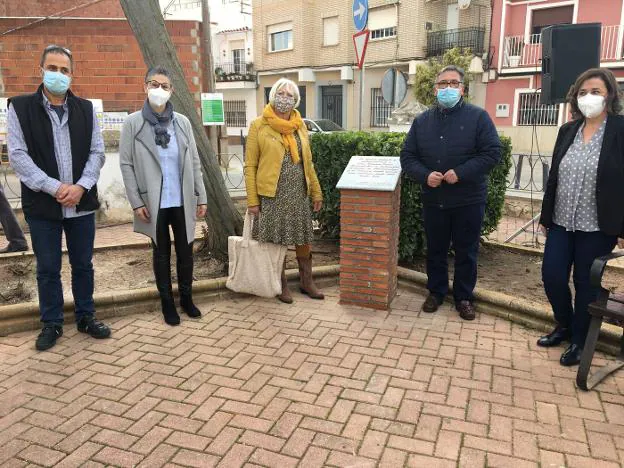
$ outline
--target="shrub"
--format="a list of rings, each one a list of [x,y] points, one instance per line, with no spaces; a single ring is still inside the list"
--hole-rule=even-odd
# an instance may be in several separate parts
[[[311,144],[317,173],[323,191],[324,201],[323,207],[318,217],[322,236],[330,238],[339,238],[340,230],[340,191],[334,188],[352,156],[356,155],[399,156],[406,134],[398,133],[337,132],[329,134],[316,134],[311,137]],[[415,183],[403,175],[401,185],[399,260],[408,262],[423,254],[425,245],[420,184]],[[511,166],[511,140],[507,137],[501,137],[503,157],[500,163],[491,171],[489,184],[486,209],[482,232],[485,236],[495,230],[502,215],[508,173]]]
[[[438,75],[445,66],[454,65],[463,68],[466,73],[464,77],[464,87],[466,91],[465,100],[470,101],[469,91],[471,76],[468,71],[473,55],[470,49],[453,48],[445,52],[443,56],[430,58],[426,64],[422,64],[417,67],[414,79],[413,90],[414,95],[417,101],[428,106],[433,105],[436,101],[434,86]]]

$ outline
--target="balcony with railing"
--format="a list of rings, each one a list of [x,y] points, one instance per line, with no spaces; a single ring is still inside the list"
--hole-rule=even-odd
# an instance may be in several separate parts
[[[484,54],[485,48],[485,29],[477,27],[468,27],[464,28],[436,31],[430,31],[427,35],[427,57],[443,55],[446,51],[456,47],[464,49],[469,48],[476,55]]]
[[[215,69],[216,82],[243,81],[256,82],[256,72],[252,62],[236,61],[238,62],[223,62],[216,64]]]
[[[522,35],[505,37],[503,51],[503,68],[535,68],[541,66],[542,49],[541,34],[534,34],[527,36]],[[624,59],[623,45],[624,25],[615,25],[613,26],[603,26],[601,32],[601,62],[611,62],[620,61]]]

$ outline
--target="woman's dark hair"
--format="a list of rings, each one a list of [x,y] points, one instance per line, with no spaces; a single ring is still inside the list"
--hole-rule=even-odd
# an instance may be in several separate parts
[[[605,107],[608,114],[619,114],[623,108],[621,100],[621,94],[614,74],[609,69],[593,68],[584,72],[577,78],[575,83],[571,87],[567,96],[567,102],[570,104],[572,117],[575,119],[584,118],[578,105],[578,95],[583,84],[588,80],[594,78],[600,78],[604,83],[607,89],[607,95],[605,99]]]
[[[153,76],[158,75],[162,75],[166,77],[172,82],[172,78],[170,72],[164,67],[160,66],[156,66],[154,67],[150,67],[145,76],[145,82],[149,81]]]

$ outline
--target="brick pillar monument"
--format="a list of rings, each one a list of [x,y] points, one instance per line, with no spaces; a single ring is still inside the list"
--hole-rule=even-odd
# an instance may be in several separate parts
[[[341,191],[340,223],[341,227],[340,272],[340,303],[349,304],[383,310],[388,309],[396,293],[399,228],[400,190],[400,167],[399,158],[372,156],[353,156],[337,186]]]

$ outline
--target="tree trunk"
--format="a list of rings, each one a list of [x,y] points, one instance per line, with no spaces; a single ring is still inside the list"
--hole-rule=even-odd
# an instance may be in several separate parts
[[[188,117],[191,122],[201,162],[205,188],[207,193],[208,203],[206,219],[208,228],[207,245],[213,255],[223,258],[227,257],[228,236],[240,234],[242,230],[242,218],[236,209],[228,193],[215,155],[196,109],[196,104],[189,89],[173,43],[166,29],[158,0],[119,0],[139,45],[147,67],[162,65],[171,72],[175,91],[171,99],[176,111]]]

